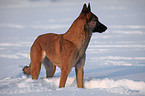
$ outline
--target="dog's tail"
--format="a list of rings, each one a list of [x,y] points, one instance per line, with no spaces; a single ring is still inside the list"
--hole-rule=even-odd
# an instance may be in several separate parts
[[[27,75],[31,75],[31,63],[29,66],[25,66],[23,69],[23,73]]]

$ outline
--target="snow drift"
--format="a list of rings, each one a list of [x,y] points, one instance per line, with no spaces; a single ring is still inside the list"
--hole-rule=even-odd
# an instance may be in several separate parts
[[[42,78],[39,80],[33,80],[24,76],[22,77],[24,78],[8,78],[8,77],[1,80],[0,81],[0,91],[1,95],[15,94],[26,93],[33,92],[50,91],[55,91],[60,90],[63,88],[58,88],[59,82],[60,77],[46,78]],[[109,92],[114,93],[128,95],[139,94],[137,93],[144,94],[145,96],[145,82],[143,81],[135,81],[126,79],[116,80],[105,78],[107,79],[93,79],[89,80],[85,79],[84,83],[85,89],[91,90],[92,89],[98,89],[105,90]],[[73,87],[78,89],[80,89],[76,87],[76,84],[75,77],[69,77],[67,81],[66,87]]]

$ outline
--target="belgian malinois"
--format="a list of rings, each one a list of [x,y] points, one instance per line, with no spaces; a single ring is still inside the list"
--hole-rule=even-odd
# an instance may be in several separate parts
[[[53,77],[57,65],[61,70],[61,74],[59,86],[61,89],[61,87],[65,87],[65,85],[68,75],[70,72],[72,67],[75,67],[77,81],[77,85],[79,88],[83,88],[83,75],[84,71],[83,69],[85,62],[86,52],[92,33],[97,32],[101,33],[105,31],[107,28],[106,26],[99,22],[98,17],[92,13],[90,7],[90,2],[88,5],[88,8],[86,4],[83,5],[83,8],[79,16],[73,23],[69,29],[65,34],[56,34],[50,33],[41,35],[36,39],[31,48],[30,56],[31,60],[31,62],[29,66],[25,66],[23,70],[25,74],[30,75],[32,75],[32,79],[38,79],[38,76],[40,72],[41,67],[41,63],[43,63],[45,67],[46,71],[46,77]]]

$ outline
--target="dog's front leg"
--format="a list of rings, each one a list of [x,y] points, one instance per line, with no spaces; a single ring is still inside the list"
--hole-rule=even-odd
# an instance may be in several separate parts
[[[69,61],[72,61],[68,58],[67,57],[69,56],[62,56],[62,62],[61,75],[60,79],[59,88],[64,87],[65,87],[65,84],[68,76],[71,70],[71,62]]]
[[[78,88],[83,88],[84,87],[83,82],[83,78],[84,72],[83,68],[85,63],[85,53],[84,56],[81,58],[80,59],[75,67],[76,74],[77,84]]]
[[[83,78],[84,72],[83,68],[78,70],[77,68],[75,69],[76,71],[77,84],[78,88],[83,88],[84,87],[83,82]]]
[[[64,87],[65,87],[65,85],[68,75],[70,71],[70,69],[61,69],[61,76],[60,81],[59,88]]]

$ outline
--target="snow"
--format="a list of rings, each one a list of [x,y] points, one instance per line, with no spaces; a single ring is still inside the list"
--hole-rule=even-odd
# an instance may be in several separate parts
[[[13,78],[7,77],[0,81],[1,87],[1,95],[15,95],[27,93],[40,92],[44,92],[46,91],[51,92],[63,90],[69,90],[70,92],[70,89],[81,90],[82,90],[83,93],[86,90],[92,90],[93,93],[93,90],[99,91],[97,90],[102,90],[110,93],[110,92],[118,94],[130,95],[141,94],[145,94],[145,82],[141,81],[136,81],[125,79],[115,80],[106,78],[104,79],[95,79],[89,80],[85,79],[85,89],[76,88],[75,77],[69,77],[67,81],[67,85],[66,88],[59,89],[58,87],[59,83],[59,77],[55,77],[50,79],[44,78],[42,78],[38,80],[33,80],[30,78]],[[68,95],[67,91],[66,92]]]
[[[83,1],[75,0],[1,0],[0,3],[0,95],[3,96],[56,96],[98,96],[145,96],[145,18],[145,0],[87,0]],[[61,72],[59,68],[56,69],[56,72],[53,78],[45,78],[45,68],[42,66],[40,75],[38,80],[32,80],[30,75],[29,78],[23,74],[22,70],[25,65],[29,65],[30,61],[30,57],[29,54],[31,45],[38,35],[48,33],[65,33],[68,29],[74,20],[76,19],[80,12],[84,3],[87,3],[90,2],[92,7],[92,12],[98,16],[100,21],[106,25],[107,25],[108,29],[107,31],[101,34],[97,33],[93,34],[89,45],[87,51],[87,55],[85,67],[84,84],[85,88],[77,88],[76,84],[75,69],[73,68],[67,80],[66,88],[58,88],[60,76]]]
[[[104,92],[113,93],[126,95],[130,95],[145,94],[145,82],[141,81],[136,81],[125,79],[115,80],[106,78],[104,79],[95,79],[89,80],[85,79],[85,89],[76,88],[75,77],[69,77],[67,81],[67,85],[66,88],[62,88],[60,89],[58,88],[59,82],[59,77],[49,78],[50,79],[44,78],[42,78],[38,80],[33,80],[30,78],[22,77],[24,78],[13,78],[7,77],[0,81],[1,93],[1,95],[23,95],[30,92],[30,93],[41,92],[48,92],[49,96],[51,92],[56,92],[56,93],[61,90],[65,91],[66,95],[74,96],[72,94],[75,94],[75,92],[77,93],[79,89],[79,91],[84,93],[86,91],[90,91],[94,93],[96,91],[100,91],[98,90],[105,91],[99,95],[104,94]],[[70,90],[73,93],[71,94],[69,94],[69,93]],[[60,93],[63,95],[58,95],[60,96],[64,96],[63,93]],[[72,89],[76,91],[73,92]],[[81,95],[83,94],[78,93]],[[54,94],[57,95],[59,94]],[[92,94],[91,92],[90,94]]]

